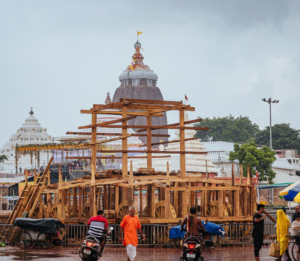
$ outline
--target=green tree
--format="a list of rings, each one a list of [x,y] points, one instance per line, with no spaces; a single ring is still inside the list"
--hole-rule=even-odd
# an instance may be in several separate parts
[[[231,151],[229,155],[229,160],[234,161],[232,160],[237,160],[243,164],[243,172],[245,177],[247,174],[247,166],[250,166],[251,175],[254,176],[257,170],[259,174],[259,181],[267,181],[268,176],[269,183],[273,184],[273,180],[276,174],[272,169],[271,164],[276,160],[275,155],[276,153],[268,147],[264,146],[259,150],[255,142],[251,142],[240,145],[238,143],[234,144],[234,151]]]
[[[8,160],[7,156],[3,154],[4,155],[0,155],[0,163],[5,162],[3,161]]]
[[[272,128],[272,147],[275,149],[294,149],[300,151],[300,139],[298,138],[300,134],[300,130],[297,130],[290,127],[290,124],[286,124],[284,123],[282,124],[275,124]],[[267,127],[263,130],[258,132],[256,136],[256,143],[262,145],[270,146],[270,127]]]
[[[220,118],[205,118],[200,122],[194,125],[200,127],[209,127],[209,130],[205,131],[197,131],[196,136],[203,141],[207,141],[212,140],[216,141],[239,142],[246,142],[255,141],[255,136],[259,129],[258,125],[252,122],[249,117],[245,117],[241,116],[236,118],[231,115],[226,117]]]

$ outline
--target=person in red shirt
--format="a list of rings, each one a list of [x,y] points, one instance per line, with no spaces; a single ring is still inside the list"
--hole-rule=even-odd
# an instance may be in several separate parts
[[[129,210],[129,215],[126,215],[123,219],[120,225],[120,235],[119,239],[121,243],[122,241],[122,234],[124,230],[124,236],[123,243],[126,247],[128,259],[128,261],[133,261],[136,255],[136,248],[138,244],[137,229],[142,236],[143,240],[147,239],[146,238],[141,229],[141,227],[139,219],[135,214],[135,207],[130,207]]]
[[[108,224],[107,219],[103,217],[103,213],[105,213],[101,210],[98,210],[97,212],[97,216],[93,217],[90,218],[88,222],[89,229],[87,234],[96,237],[100,242],[101,250],[100,252],[101,254],[105,243],[103,233],[107,234],[108,230]]]

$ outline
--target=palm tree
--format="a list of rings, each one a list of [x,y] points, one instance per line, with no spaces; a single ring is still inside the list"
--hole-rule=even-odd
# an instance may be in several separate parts
[[[3,161],[8,160],[7,156],[3,154],[4,155],[0,155],[0,163],[5,162]]]

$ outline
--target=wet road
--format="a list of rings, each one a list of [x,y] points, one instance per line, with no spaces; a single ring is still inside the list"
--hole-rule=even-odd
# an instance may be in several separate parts
[[[80,261],[77,251],[79,247],[61,247],[54,249],[46,250],[40,249],[22,250],[16,247],[0,247],[0,261],[24,260],[59,261]],[[205,261],[243,261],[254,260],[253,247],[249,246],[250,247],[226,247],[211,249],[204,249],[203,256]],[[179,261],[180,253],[180,249],[172,248],[145,248],[139,247],[135,261],[143,260],[156,261],[171,261],[175,260]],[[104,252],[103,257],[99,260],[116,261],[127,260],[125,248],[117,248],[107,247]],[[261,261],[275,260],[276,259],[268,256],[269,247],[263,247],[260,252],[261,256]]]

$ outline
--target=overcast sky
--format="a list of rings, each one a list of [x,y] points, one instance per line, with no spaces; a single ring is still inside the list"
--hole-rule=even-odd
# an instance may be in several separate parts
[[[62,136],[67,131],[76,131],[78,126],[90,123],[89,115],[80,115],[80,109],[88,109],[95,103],[103,103],[107,92],[113,93],[120,84],[118,76],[131,62],[137,30],[145,32],[140,36],[145,63],[158,74],[158,85],[165,100],[182,100],[186,94],[191,105],[196,107],[196,111],[190,114],[190,119],[201,117],[222,117],[231,114],[235,116],[249,116],[251,120],[263,128],[269,124],[268,105],[260,100],[271,97],[281,101],[272,107],[273,123],[290,123],[292,127],[300,129],[299,113],[300,107],[300,1],[259,0],[181,1],[174,0],[166,1],[113,1],[69,0],[28,1],[0,0],[0,123],[0,148],[22,124],[27,117],[31,106],[43,127],[48,129],[48,133],[53,136]],[[168,114],[170,123],[179,121],[176,114]]]

